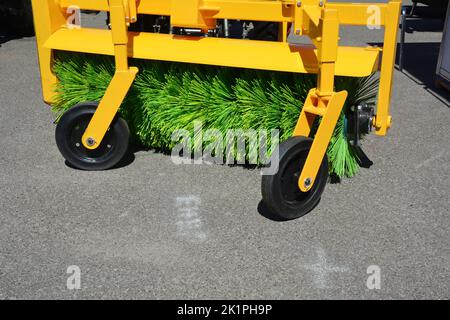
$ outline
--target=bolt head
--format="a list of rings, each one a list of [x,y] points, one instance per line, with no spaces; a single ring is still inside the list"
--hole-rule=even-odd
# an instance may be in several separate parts
[[[95,141],[93,138],[90,137],[86,140],[86,144],[90,147],[94,146],[96,142]]]
[[[312,182],[311,178],[306,178],[304,182],[304,186],[307,188],[309,188],[311,186],[311,182]]]
[[[303,2],[299,1],[296,3],[297,7],[301,7],[302,3]]]

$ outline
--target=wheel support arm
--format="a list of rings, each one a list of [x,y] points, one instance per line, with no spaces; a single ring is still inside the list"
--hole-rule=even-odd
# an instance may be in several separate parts
[[[317,88],[310,90],[305,102],[300,116],[294,132],[294,136],[309,136],[316,116],[321,116],[322,118],[304,166],[299,178],[298,184],[301,191],[306,192],[312,188],[337,122],[347,97],[347,91],[334,92],[335,63],[337,56],[339,25],[337,14],[337,10],[310,6],[308,11],[304,10],[304,21],[308,21],[309,35],[318,48],[318,55],[319,69],[317,83]],[[305,16],[310,14],[313,16],[309,19]],[[315,2],[310,0],[308,2]]]
[[[99,146],[129,90],[138,72],[137,67],[129,67],[127,50],[128,41],[127,28],[129,24],[136,21],[136,0],[109,0],[111,23],[111,28],[114,47],[116,70],[114,75],[103,97],[82,138],[82,142],[85,147],[89,149],[95,149]]]

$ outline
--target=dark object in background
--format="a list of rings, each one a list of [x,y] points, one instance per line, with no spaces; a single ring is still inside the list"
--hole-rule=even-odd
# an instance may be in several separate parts
[[[277,23],[267,22],[253,22],[253,24],[254,28],[249,32],[248,37],[250,39],[255,40],[276,41],[278,40],[279,31],[278,29],[278,25]]]
[[[440,50],[436,71],[436,79],[435,83],[437,87],[446,89],[450,91],[450,3],[447,12],[447,16],[444,25],[444,30]]]
[[[14,36],[25,37],[34,35],[33,17],[31,4],[31,0],[2,0],[0,3],[0,28],[8,34]]]
[[[243,35],[243,29],[244,31],[243,25],[243,21],[237,20],[228,20],[228,24],[229,34],[228,38],[238,39],[242,39]]]
[[[170,33],[170,17],[166,16],[146,15],[138,15],[138,21],[135,23],[130,25],[129,31],[140,32],[163,33],[167,34]],[[279,32],[277,23],[267,22],[260,22],[252,21],[253,27],[248,34],[248,38],[254,40],[277,41]],[[240,39],[244,38],[244,21],[236,20],[228,20],[228,38]],[[199,29],[197,34],[193,29],[187,29],[174,27],[171,31],[175,34],[182,35],[201,36],[203,35]],[[209,36],[226,37],[225,32],[224,20],[219,20],[217,29],[212,32]],[[109,26],[110,21],[109,14],[108,12],[106,22]]]
[[[403,70],[405,34],[407,32],[412,32],[410,25],[407,20],[415,20],[434,19],[445,21],[446,13],[449,2],[449,0],[412,0],[412,6],[406,5],[402,6],[401,13],[401,31],[399,53],[399,70],[402,71]],[[425,4],[425,6],[418,6],[418,4]]]
[[[244,21],[234,20],[229,20],[228,23],[229,34],[228,38],[240,39],[244,38],[244,23],[248,24],[252,23],[253,27],[248,33],[247,38],[253,40],[276,41],[278,40],[278,24],[270,22]]]
[[[169,34],[171,29],[170,24],[170,17],[167,16],[149,15],[138,14],[136,23],[132,23],[129,27],[128,30],[132,32],[139,32],[160,33]],[[106,24],[110,27],[110,15],[108,11],[107,15]]]
[[[138,15],[138,19],[136,23],[130,25],[129,31],[140,32],[145,32],[164,33],[168,34],[170,31],[170,18],[165,16],[147,15]]]
[[[413,4],[413,10],[417,5],[419,3],[424,4],[428,6],[435,7],[433,8],[441,9],[442,11],[443,18],[445,19],[445,12],[447,8],[449,1],[450,0],[412,0]]]

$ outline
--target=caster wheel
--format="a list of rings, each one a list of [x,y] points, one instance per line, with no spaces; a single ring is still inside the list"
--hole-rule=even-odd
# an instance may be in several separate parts
[[[69,164],[76,168],[90,171],[110,169],[119,163],[127,153],[129,141],[129,129],[126,121],[117,116],[113,121],[99,147],[93,150],[85,148],[81,139],[90,121],[98,106],[97,102],[87,102],[75,106],[66,112],[61,118],[57,125],[55,135],[58,149]]]
[[[262,193],[263,201],[269,210],[279,218],[283,220],[289,220],[301,217],[313,209],[318,203],[324,190],[328,177],[328,163],[327,156],[324,157],[314,184],[310,191],[302,192],[298,186],[298,179],[303,168],[313,140],[309,138],[301,137],[292,137],[280,144],[279,151],[279,171],[274,175],[267,175],[262,177]]]

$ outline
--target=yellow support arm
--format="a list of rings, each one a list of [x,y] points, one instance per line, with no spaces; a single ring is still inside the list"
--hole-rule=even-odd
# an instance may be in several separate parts
[[[298,182],[299,187],[301,191],[306,192],[311,189],[314,183],[335,127],[347,97],[347,91],[342,91],[335,94],[334,89],[335,65],[337,57],[337,52],[339,36],[339,23],[336,9],[313,7],[312,4],[316,0],[307,0],[306,3],[311,6],[303,14],[309,17],[303,20],[307,25],[302,26],[303,32],[306,28],[312,39],[316,43],[318,50],[318,56],[319,68],[317,84],[317,88],[310,90],[306,100],[294,132],[294,136],[309,136],[316,116],[322,116],[322,118],[304,166],[300,175]],[[316,18],[319,13],[320,19]]]
[[[100,144],[118,111],[138,72],[137,68],[128,66],[128,58],[127,47],[128,43],[127,26],[131,22],[136,20],[135,0],[109,0],[109,7],[111,22],[112,42],[113,40],[116,66],[116,72],[88,126],[82,138],[82,142],[85,147],[89,149],[96,149]]]
[[[397,39],[401,4],[401,0],[393,0],[387,4],[385,21],[386,19],[385,29],[383,50],[379,89],[377,111],[374,123],[377,135],[384,136],[386,135],[388,130],[391,126],[392,118],[389,111],[392,89],[392,83],[397,45]]]

